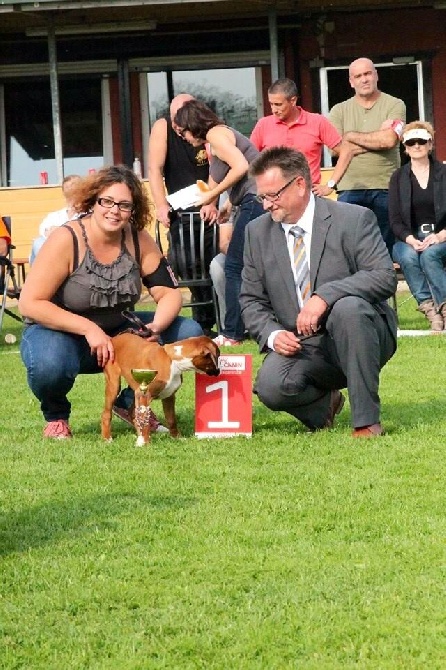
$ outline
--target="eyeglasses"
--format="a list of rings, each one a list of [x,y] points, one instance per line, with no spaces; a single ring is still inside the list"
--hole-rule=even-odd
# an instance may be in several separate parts
[[[406,146],[412,147],[416,145],[417,144],[421,146],[423,146],[427,144],[428,140],[424,139],[416,138],[418,139],[409,139],[403,144]]]
[[[269,194],[260,194],[255,196],[256,201],[262,204],[265,201],[272,203],[277,201],[288,186],[290,186],[297,178],[297,176],[293,176],[285,185],[280,188],[277,192]]]
[[[116,205],[120,211],[125,212],[133,212],[133,203],[125,201],[117,202],[110,198],[105,197],[97,198],[97,203],[103,207],[107,209],[112,209]]]
[[[185,133],[190,129],[186,128],[182,128],[184,129],[178,129],[177,132],[179,136],[183,139],[185,139]]]

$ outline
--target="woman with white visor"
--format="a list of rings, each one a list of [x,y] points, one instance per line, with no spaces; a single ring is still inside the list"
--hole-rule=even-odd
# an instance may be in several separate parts
[[[397,241],[393,248],[393,259],[400,265],[410,290],[418,304],[418,310],[425,314],[431,325],[432,331],[443,331],[446,320],[446,273],[444,267],[446,260],[446,166],[432,157],[434,131],[430,122],[416,121],[406,125],[403,130],[402,141],[410,161],[394,172],[389,182],[389,221]]]

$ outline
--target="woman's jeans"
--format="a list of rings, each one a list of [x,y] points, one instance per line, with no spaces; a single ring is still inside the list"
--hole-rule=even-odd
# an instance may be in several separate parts
[[[27,370],[27,378],[30,389],[40,402],[41,409],[46,421],[69,420],[71,405],[66,396],[72,388],[78,374],[92,374],[102,372],[102,368],[98,366],[96,356],[92,355],[87,340],[82,336],[46,328],[38,324],[25,327],[21,344],[21,355]],[[201,328],[195,320],[177,317],[163,333],[159,343],[168,343],[204,334]],[[119,395],[118,404],[122,407],[129,407],[133,401],[133,390],[126,389]],[[134,312],[146,325],[154,320],[154,312]],[[124,331],[132,325],[125,322],[122,327],[115,333]]]
[[[422,252],[417,252],[408,244],[398,240],[393,247],[393,259],[400,265],[410,290],[419,305],[424,301],[433,299],[437,307],[441,306],[446,300],[446,274],[444,266],[446,259],[446,242],[432,245]]]
[[[255,200],[254,194],[246,194],[240,203],[238,213],[234,222],[234,226],[232,235],[226,255],[225,267],[226,289],[225,287],[226,303],[225,326],[222,332],[226,337],[237,340],[243,340],[244,334],[244,327],[242,319],[239,301],[239,297],[241,286],[241,275],[243,267],[243,256],[246,225],[252,220],[260,216],[264,213],[263,206]]]

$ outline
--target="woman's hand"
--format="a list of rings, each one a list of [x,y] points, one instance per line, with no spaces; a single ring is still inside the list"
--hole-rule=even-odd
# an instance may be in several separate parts
[[[437,234],[433,233],[429,235],[422,241],[422,248],[419,250],[423,251],[428,248],[428,247],[433,245],[438,244],[441,242]]]
[[[103,368],[108,361],[114,362],[114,348],[110,337],[98,326],[91,321],[91,325],[85,333],[85,337],[90,347],[90,351],[93,356],[96,355],[97,361],[99,366]]]
[[[423,243],[412,235],[410,235],[406,238],[405,242],[412,247],[415,251],[420,252],[424,250]]]
[[[212,190],[208,190],[210,191],[203,192],[200,197],[194,204],[195,206],[200,207],[204,207],[213,204],[217,197],[218,197],[219,193],[216,193]]]

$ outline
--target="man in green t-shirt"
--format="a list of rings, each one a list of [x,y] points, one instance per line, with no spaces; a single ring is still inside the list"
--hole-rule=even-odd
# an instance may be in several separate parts
[[[372,61],[366,58],[359,58],[349,65],[349,83],[356,93],[353,97],[334,106],[330,113],[330,120],[343,137],[338,162],[326,187],[319,189],[318,195],[328,195],[334,190],[338,190],[338,200],[367,207],[375,213],[383,237],[390,252],[394,241],[388,220],[388,185],[390,177],[400,165],[399,140],[406,116],[406,109],[403,101],[380,91],[378,87],[378,74]]]

